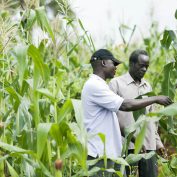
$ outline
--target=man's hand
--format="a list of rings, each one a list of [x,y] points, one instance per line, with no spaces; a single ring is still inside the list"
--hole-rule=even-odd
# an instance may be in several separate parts
[[[167,151],[164,147],[156,150],[157,154],[165,159],[168,159],[168,156]]]
[[[146,153],[146,149],[144,145],[143,145],[141,150],[140,153]]]
[[[173,102],[169,97],[161,95],[162,96],[156,96],[157,98],[156,104],[157,103],[161,105],[167,106],[173,103]]]

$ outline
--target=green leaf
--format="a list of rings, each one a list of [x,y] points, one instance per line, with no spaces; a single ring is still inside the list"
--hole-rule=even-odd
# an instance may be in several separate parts
[[[152,156],[156,155],[155,151],[151,151],[151,152],[143,154],[142,154],[144,159],[146,159],[146,160],[151,158]]]
[[[177,9],[175,12],[175,17],[177,20]]]
[[[127,155],[128,154],[128,150],[129,144],[130,143],[133,136],[135,132],[135,131],[128,133],[125,138],[124,141],[122,150],[121,155],[122,156]]]
[[[54,42],[54,35],[50,25],[47,18],[44,7],[40,7],[35,9],[36,13],[37,20],[43,30],[44,29],[47,33],[48,31],[48,33]]]
[[[69,145],[68,149],[69,148],[68,150],[70,151],[68,151],[71,155],[75,155],[81,164],[83,163],[81,163],[83,159],[86,160],[86,158],[84,158],[83,150],[82,146],[79,142],[75,141],[77,142],[70,144]]]
[[[170,163],[171,168],[176,169],[177,171],[177,157],[173,156],[173,157]]]
[[[47,142],[47,137],[52,125],[51,123],[40,123],[39,125],[38,123],[37,132],[37,155],[39,159],[40,159],[42,155]]]
[[[75,132],[77,131],[76,135],[77,135],[78,138],[82,144],[86,149],[87,145],[87,134],[84,126],[83,119],[83,113],[82,104],[81,100],[72,99],[73,109],[74,107],[75,116],[77,124],[74,125],[76,125],[73,131]]]
[[[66,101],[60,109],[58,113],[58,123],[60,123],[67,115],[68,114],[72,111],[73,108],[71,100],[70,99]]]
[[[102,133],[98,133],[98,137],[99,136],[101,140],[105,147],[106,139],[106,138],[104,134]]]
[[[175,95],[174,91],[175,92],[174,88],[175,89],[171,81],[172,72],[171,71],[173,70],[174,64],[172,61],[170,64],[169,62],[166,66],[165,64],[163,72],[164,74],[164,78],[162,84],[162,94],[168,96],[172,99],[173,99]]]
[[[143,158],[147,160],[148,159],[150,159],[154,154],[155,156],[155,152],[153,151],[151,151],[151,152],[143,154],[130,154],[125,158],[127,159],[125,159],[127,163],[132,164],[137,162]]]
[[[98,158],[91,160],[87,160],[87,164],[90,166],[94,166],[97,162],[101,160],[103,158]]]
[[[177,102],[175,103],[174,103],[164,108],[157,113],[168,116],[176,116],[177,114]]]
[[[86,31],[83,25],[81,20],[80,19],[78,21],[80,26],[84,32],[85,31]]]
[[[60,126],[59,127],[60,124],[53,123],[51,128],[50,131],[51,136],[54,138],[58,145],[61,145],[62,143],[62,136]]]
[[[130,154],[126,157],[125,161],[126,159],[127,163],[131,164],[136,162],[140,160],[142,158],[142,154]]]
[[[109,169],[103,169],[108,172],[117,174],[118,176],[119,177],[124,177],[120,171],[115,171],[115,170],[111,168]]]
[[[175,90],[174,86],[171,81],[171,80],[173,73],[172,71],[174,67],[174,63],[172,62],[164,66],[163,73],[164,71],[164,78],[162,84],[162,94],[168,96],[172,99],[174,98],[175,94]]]
[[[39,88],[41,89],[37,89],[36,91],[44,95],[54,102],[58,101],[57,100],[48,89],[44,88]]]
[[[167,49],[169,49],[170,46],[173,40],[174,42],[176,40],[176,36],[174,32],[175,31],[169,30],[165,30],[163,35],[163,39],[161,41],[161,45]]]
[[[43,173],[48,177],[53,177],[53,176],[49,170],[49,169],[45,167],[43,163],[39,161],[40,166]]]
[[[0,146],[1,148],[6,150],[10,152],[14,152],[23,153],[32,154],[32,151],[27,150],[11,145],[10,145],[6,143],[0,141]]]
[[[94,167],[92,168],[88,171],[88,175],[91,176],[92,176],[98,172],[99,170],[100,172],[100,168],[98,167]]]
[[[106,141],[106,138],[104,134],[102,133],[98,133],[98,135],[103,143],[104,147],[104,155],[103,153],[104,165],[106,169],[107,167],[107,162],[106,149],[106,143],[105,145]]]
[[[151,151],[151,152],[143,154],[130,154],[125,158],[127,159],[125,159],[128,164],[132,164],[137,162],[141,159],[143,158],[147,160],[148,159],[150,159],[154,154],[155,156],[155,152],[153,151]]]
[[[61,69],[59,69],[57,74],[55,75],[56,79],[56,84],[55,97],[59,96],[59,98],[62,98],[62,94],[63,96],[61,89],[64,78],[64,74],[66,74],[66,71]],[[64,96],[63,97],[64,99]]]
[[[43,59],[41,55],[39,50],[33,45],[30,45],[28,49],[28,55],[32,58],[35,65],[36,69],[37,70],[39,71],[43,79],[45,84],[47,85],[49,79],[49,75],[50,75],[48,66],[45,63],[44,65]]]
[[[24,77],[25,71],[27,67],[27,50],[28,46],[27,46],[23,44],[24,45],[19,45],[15,47],[14,51],[15,57],[18,62],[18,70],[17,70],[19,73],[19,78],[20,86],[22,86],[22,84]]]
[[[62,154],[62,158],[67,158],[72,156],[73,157],[77,158],[77,159],[79,163],[82,167],[84,169],[88,168],[87,167],[86,163],[87,157],[87,152],[85,147],[83,147],[81,143],[76,139],[75,135],[73,135],[73,131],[72,133],[69,127],[68,127],[66,123],[64,123],[65,124],[65,128],[64,125],[60,125],[63,126],[59,129],[64,129],[62,131],[63,137],[66,132],[67,132],[66,142],[68,145],[66,150],[64,154]],[[62,124],[64,124],[62,123],[60,123]]]
[[[16,126],[17,134],[20,134],[21,130],[22,132],[24,128],[29,129],[27,130],[31,129],[32,116],[31,115],[28,110],[29,110],[30,106],[30,101],[26,98],[24,97],[21,101],[20,106],[19,104],[16,120]]]
[[[27,18],[27,23],[26,28],[27,30],[31,29],[36,19],[36,14],[34,10],[32,9],[30,9],[29,14]]]
[[[40,71],[36,65],[37,64],[34,64],[33,75],[33,79],[31,83],[34,85],[31,85],[34,91],[36,91],[37,87],[38,88],[40,81],[41,76],[42,76],[40,72]],[[35,101],[37,101],[36,99]]]
[[[68,58],[71,54],[76,48],[79,44],[80,43],[76,43],[69,51],[67,54]]]
[[[1,163],[9,157],[9,155],[5,155],[2,157],[0,157],[0,163]]]
[[[134,123],[127,127],[126,127],[124,131],[125,131],[125,135],[127,136],[131,133],[137,130],[137,128],[140,128],[138,127],[144,123],[145,120],[146,122],[146,117],[142,115],[143,116],[140,116],[138,120]]]
[[[83,31],[84,31],[85,35],[83,35],[83,39],[87,45],[88,41],[89,42],[89,46],[91,51],[94,52],[95,50],[95,48],[91,35],[90,36],[88,35],[86,30],[85,29],[83,24],[81,20],[79,19],[78,21],[80,26]]]
[[[5,89],[10,95],[11,96],[16,100],[19,105],[21,98],[21,96],[17,93],[19,92],[15,92],[17,91],[12,87],[6,87]]]
[[[145,120],[144,123],[139,133],[136,137],[135,144],[135,154],[138,154],[140,151],[142,147],[145,136],[146,131],[147,127],[147,123]]]
[[[125,166],[129,166],[129,165],[125,159],[118,157],[120,158],[112,159],[111,160],[118,164],[125,165]]]
[[[143,108],[136,111],[133,111],[133,116],[135,120],[136,121],[141,115],[145,115],[146,113],[146,108]],[[135,99],[141,99],[145,96],[149,96],[147,97],[151,96],[155,96],[155,93],[153,92],[149,92],[147,93],[139,96]]]
[[[83,113],[82,104],[81,100],[72,99],[71,102],[72,100],[73,108],[74,108],[76,121],[80,129],[83,129],[84,125],[83,122]]]
[[[133,111],[133,115],[135,122],[141,115],[145,115],[146,111],[146,110],[147,109],[143,108],[136,111]]]
[[[6,163],[11,176],[15,177],[19,177],[19,176],[15,170],[8,162],[7,160]]]
[[[119,171],[115,171],[116,174],[120,177],[124,177],[124,175]]]

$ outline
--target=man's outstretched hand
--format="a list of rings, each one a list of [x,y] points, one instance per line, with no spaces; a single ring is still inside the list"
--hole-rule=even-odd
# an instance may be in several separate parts
[[[157,103],[161,105],[167,106],[173,103],[173,102],[168,96],[160,95],[162,96],[156,96],[157,98],[156,104]]]

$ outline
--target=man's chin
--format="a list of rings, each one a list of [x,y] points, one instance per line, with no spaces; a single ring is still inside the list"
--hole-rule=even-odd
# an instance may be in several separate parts
[[[138,79],[141,83],[141,81],[143,78],[144,77],[139,77]]]
[[[140,73],[139,76],[140,80],[141,79],[144,77],[145,73]]]
[[[115,75],[112,75],[110,78],[110,79],[114,78]]]

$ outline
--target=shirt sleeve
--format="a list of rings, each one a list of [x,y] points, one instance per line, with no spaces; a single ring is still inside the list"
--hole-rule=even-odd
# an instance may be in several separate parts
[[[99,87],[95,87],[93,91],[92,89],[92,102],[93,102],[99,105],[100,106],[105,108],[113,112],[117,112],[119,109],[124,100],[123,98],[117,95],[111,90],[110,89],[108,85],[105,85],[105,86],[101,88]]]

